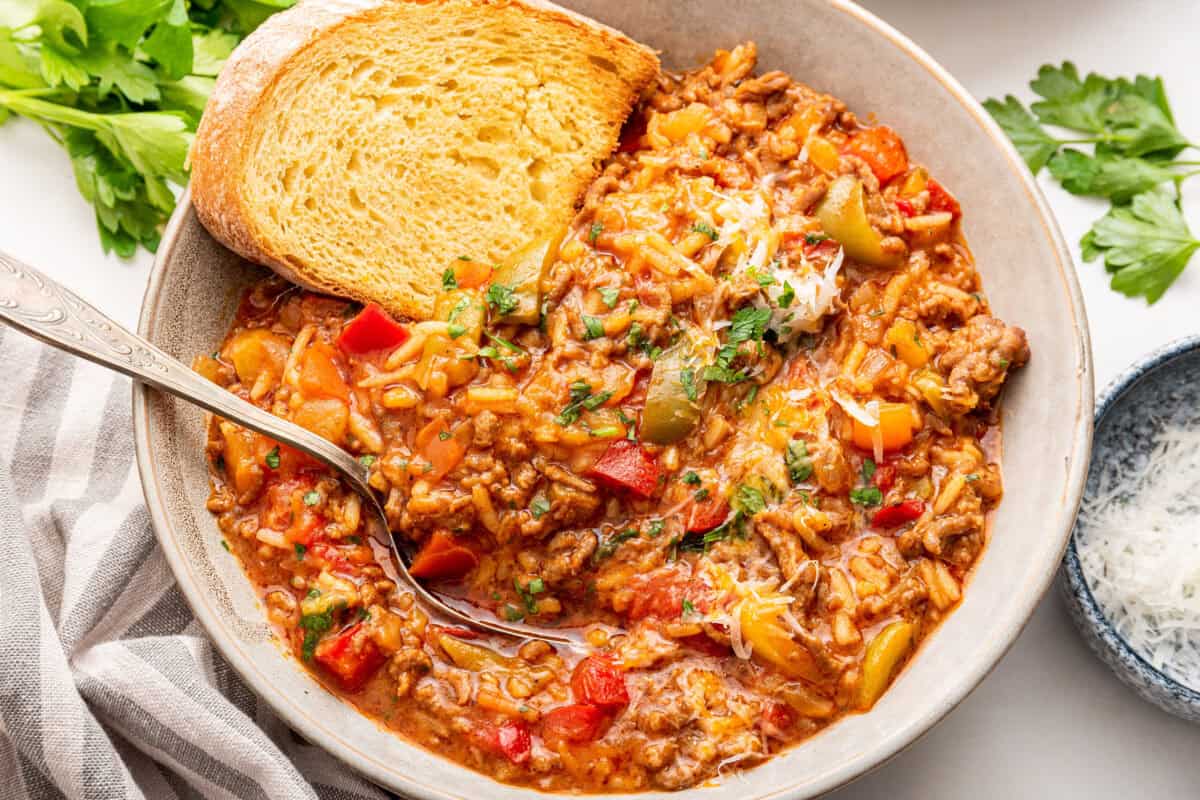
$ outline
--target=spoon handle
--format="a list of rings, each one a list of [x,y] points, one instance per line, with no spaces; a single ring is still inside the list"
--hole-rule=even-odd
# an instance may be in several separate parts
[[[0,251],[0,320],[47,344],[126,375],[199,406],[219,416],[305,452],[336,468],[353,482],[357,491],[368,494],[367,469],[339,447],[307,430],[273,415],[223,389],[120,325],[43,273]]]

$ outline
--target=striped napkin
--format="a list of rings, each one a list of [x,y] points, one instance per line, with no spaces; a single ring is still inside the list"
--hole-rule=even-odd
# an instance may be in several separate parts
[[[251,692],[208,641],[179,590],[151,530],[134,462],[130,381],[41,345],[0,325],[0,634],[0,800],[147,798],[154,800],[193,798],[329,798],[339,800],[389,797],[317,748],[300,740]]]

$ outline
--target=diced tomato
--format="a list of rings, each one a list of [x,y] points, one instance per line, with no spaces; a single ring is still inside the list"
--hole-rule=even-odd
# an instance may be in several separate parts
[[[724,498],[711,496],[703,501],[693,502],[689,511],[686,527],[687,532],[703,533],[711,530],[724,522],[729,514],[729,506]]]
[[[437,482],[459,464],[467,451],[472,435],[472,427],[461,423],[452,430],[443,417],[437,417],[422,428],[417,434],[415,441],[416,449],[428,462],[433,468],[422,476],[428,481]]]
[[[689,599],[699,611],[707,611],[707,602],[702,596],[709,588],[685,572],[674,568],[662,568],[645,574],[637,575],[630,579],[630,587],[633,591],[633,599],[626,613],[630,620],[652,617],[667,619],[676,619],[681,615],[683,599]]]
[[[803,249],[804,257],[811,260],[823,256],[833,257],[836,253],[840,246],[838,242],[830,238],[825,238],[810,243],[806,237],[806,239]]]
[[[909,201],[902,199],[897,199],[895,203],[898,209],[905,217],[911,217],[915,215],[915,209]]]
[[[492,267],[484,263],[471,260],[458,260],[453,267],[453,272],[457,286],[464,289],[478,288],[489,282],[492,276]]]
[[[873,484],[882,492],[886,492],[894,486],[896,477],[896,468],[888,464],[882,464],[877,466],[872,479]]]
[[[529,760],[532,748],[532,739],[528,726],[521,720],[507,720],[501,723],[484,722],[472,732],[471,736],[480,747],[491,753],[505,757],[514,764],[521,765]]]
[[[305,555],[306,562],[309,558],[316,562],[322,563],[331,572],[347,574],[352,574],[356,572],[352,564],[337,547],[325,541],[317,540],[307,545],[308,549]]]
[[[781,703],[772,701],[766,704],[762,711],[761,720],[763,731],[766,735],[782,738],[795,722],[795,713],[787,706]]]
[[[851,136],[842,150],[843,153],[857,156],[865,161],[882,185],[908,169],[908,159],[902,139],[889,127],[881,125],[863,129]]]
[[[660,469],[654,457],[641,445],[627,439],[620,439],[613,442],[589,470],[589,474],[611,488],[627,490],[641,497],[650,497],[657,486],[660,473]]]
[[[961,216],[961,206],[955,197],[950,193],[935,179],[929,178],[927,185],[927,189],[929,193],[929,200],[928,211],[933,212],[950,212],[955,219]]]
[[[923,501],[915,499],[910,499],[899,503],[883,507],[874,514],[871,520],[872,525],[885,528],[898,526],[917,519],[923,514],[925,505]]]
[[[300,388],[304,396],[309,398],[330,397],[345,401],[349,399],[349,389],[335,362],[332,349],[319,342],[310,346],[304,353],[300,360],[300,374],[299,378]]]
[[[353,355],[361,355],[376,351],[394,349],[408,340],[410,334],[406,327],[397,322],[378,305],[371,302],[357,316],[344,326],[337,340],[338,346],[347,353]]]
[[[551,747],[556,747],[562,743],[580,743],[594,741],[602,735],[607,719],[605,712],[599,706],[583,703],[578,703],[553,709],[543,716],[542,736]]]
[[[475,567],[478,563],[478,557],[471,549],[459,543],[449,531],[440,529],[433,533],[413,559],[408,571],[413,577],[425,579],[445,579],[461,577]]]
[[[572,674],[571,681],[572,691],[577,701],[605,708],[620,708],[630,703],[623,673],[606,656],[592,655],[579,662]]]
[[[314,655],[315,661],[334,675],[343,689],[350,692],[358,691],[386,661],[386,657],[371,638],[360,622],[331,637],[322,640],[315,648]]]
[[[716,657],[723,657],[730,654],[731,650],[728,646],[721,643],[702,633],[680,638],[677,640],[681,645],[708,655]]]

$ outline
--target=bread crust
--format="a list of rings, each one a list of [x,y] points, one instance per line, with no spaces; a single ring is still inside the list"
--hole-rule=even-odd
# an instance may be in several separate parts
[[[312,43],[359,18],[402,4],[459,5],[465,0],[304,0],[294,7],[271,17],[240,44],[223,67],[208,101],[190,153],[192,203],[202,224],[217,240],[246,259],[270,267],[287,280],[315,291],[346,296],[365,302],[375,299],[361,292],[305,271],[305,266],[277,251],[257,228],[241,191],[252,138],[248,135],[260,103],[287,70],[291,61]],[[600,34],[601,45],[617,60],[639,59],[634,86],[621,116],[627,117],[641,92],[659,71],[657,54],[617,30],[544,0],[466,0],[480,9],[518,7],[549,22]],[[420,316],[415,307],[397,308],[393,306],[388,310],[408,316]],[[598,160],[588,175],[581,176],[581,195],[599,166]]]

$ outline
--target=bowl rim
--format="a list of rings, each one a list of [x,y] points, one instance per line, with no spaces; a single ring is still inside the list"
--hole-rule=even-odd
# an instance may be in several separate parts
[[[1017,640],[1054,578],[1067,545],[1085,485],[1091,445],[1094,402],[1093,363],[1087,317],[1073,259],[1048,204],[1028,168],[1004,133],[974,97],[926,52],[898,30],[850,0],[823,0],[834,10],[877,33],[928,74],[966,111],[998,150],[1021,185],[1051,246],[1075,336],[1076,368],[1073,376],[1078,394],[1067,472],[1057,526],[1061,540],[1054,558],[1048,559],[1028,585],[1029,590],[1013,605],[1011,622],[1003,634],[982,645],[969,669],[958,675],[942,700],[919,713],[873,747],[804,786],[798,783],[760,796],[757,800],[793,800],[820,795],[848,784],[883,765],[918,740],[955,708],[990,674]],[[321,741],[323,750],[378,785],[421,800],[461,800],[444,787],[423,783],[416,777],[396,773],[325,728],[269,682],[222,623],[195,581],[178,583],[202,627],[248,686],[293,729],[310,741]],[[150,445],[150,392],[136,382],[132,390],[136,458],[147,505],[155,530],[161,542],[169,565],[175,575],[189,574],[189,564],[174,540],[173,528],[162,503]],[[189,189],[185,189],[166,228],[150,274],[139,320],[138,332],[146,336],[160,311],[154,304],[174,255],[185,217],[192,211]],[[681,798],[694,797],[704,789],[694,788],[674,795]],[[431,753],[398,737],[402,745]],[[552,796],[529,789],[531,796]],[[477,774],[457,763],[454,768]],[[579,795],[600,798],[614,795]]]
[[[1072,529],[1063,561],[1063,571],[1068,589],[1084,613],[1075,617],[1078,625],[1086,624],[1106,649],[1125,663],[1132,663],[1140,670],[1154,676],[1172,696],[1178,698],[1200,710],[1200,690],[1187,686],[1151,664],[1120,635],[1096,599],[1084,574],[1077,547],[1076,536],[1077,524]],[[1098,431],[1122,398],[1144,380],[1159,370],[1168,367],[1178,359],[1200,351],[1200,333],[1174,340],[1146,354],[1124,370],[1105,387],[1097,401],[1094,430]],[[1124,676],[1110,663],[1109,668],[1125,682]]]

